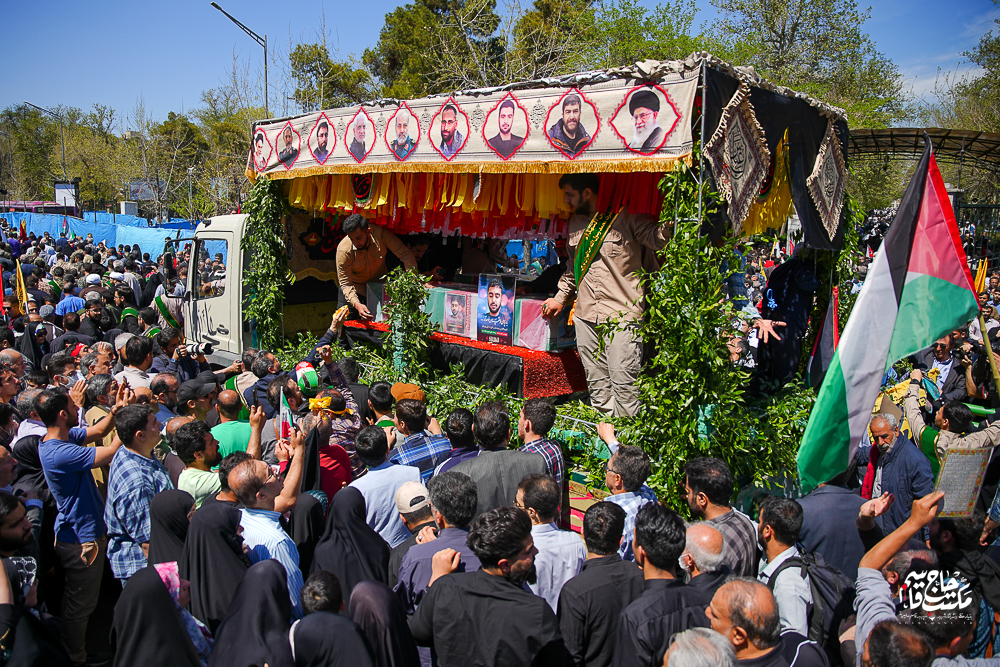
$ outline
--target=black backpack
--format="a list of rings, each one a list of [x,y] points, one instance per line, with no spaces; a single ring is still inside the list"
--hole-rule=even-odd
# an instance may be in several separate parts
[[[854,613],[855,587],[853,582],[835,567],[826,563],[822,555],[816,552],[802,552],[799,557],[791,557],[784,561],[768,579],[768,588],[773,592],[775,582],[779,574],[787,569],[798,568],[803,579],[808,575],[813,603],[808,610],[809,628],[808,638],[823,648],[832,664],[841,664],[842,660],[840,651],[839,630],[841,622]]]

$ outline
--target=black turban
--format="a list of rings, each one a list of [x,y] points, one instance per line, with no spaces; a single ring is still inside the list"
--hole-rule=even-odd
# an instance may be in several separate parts
[[[660,108],[660,102],[659,98],[654,91],[648,88],[644,88],[633,93],[629,101],[629,108],[630,114],[634,115],[637,108],[641,107],[649,109],[654,112],[658,112]]]

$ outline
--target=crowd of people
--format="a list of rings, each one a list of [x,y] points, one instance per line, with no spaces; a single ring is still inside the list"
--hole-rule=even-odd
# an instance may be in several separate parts
[[[179,307],[188,267],[216,284],[221,258],[150,257],[83,239],[12,238],[0,251],[5,285],[16,285],[19,266],[27,294],[4,297],[6,323],[0,330],[0,664],[22,665],[401,666],[527,665],[816,667],[836,664],[893,667],[1000,664],[1000,566],[987,546],[1000,522],[1000,510],[966,519],[937,518],[942,494],[933,492],[926,460],[892,415],[878,414],[855,466],[799,500],[768,496],[747,515],[734,506],[736,482],[725,461],[707,456],[684,461],[686,507],[669,507],[648,486],[652,462],[639,445],[619,443],[611,423],[597,427],[610,452],[603,481],[608,493],[582,515],[582,535],[569,530],[568,467],[561,444],[550,437],[558,412],[552,402],[530,398],[515,416],[499,401],[429,415],[424,390],[413,384],[359,381],[358,363],[334,352],[346,314],[338,311],[312,352],[289,372],[271,350],[249,349],[229,368],[212,369],[200,348],[183,343]],[[911,392],[904,405],[911,428],[935,429],[937,447],[964,437],[970,447],[996,442],[1000,426],[972,432],[959,398],[982,397],[988,381],[977,376],[976,337],[963,329],[919,357],[913,386],[931,374],[944,399],[930,426]],[[961,584],[956,605],[913,605],[915,582],[934,580],[935,573]],[[772,269],[761,256],[739,280],[753,300],[754,276]]]

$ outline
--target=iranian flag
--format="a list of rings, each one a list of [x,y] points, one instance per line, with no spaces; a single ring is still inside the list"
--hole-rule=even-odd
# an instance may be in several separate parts
[[[292,412],[285,397],[284,392],[281,392],[281,403],[279,415],[279,438],[286,440],[290,438],[293,429]]]
[[[884,374],[894,362],[929,346],[938,338],[971,320],[980,311],[951,204],[934,158],[930,140],[925,133],[925,150],[889,229],[873,261],[825,377],[797,456],[801,484],[805,493],[847,469],[867,427]]]
[[[820,329],[815,339],[807,369],[807,376],[808,384],[814,388],[819,388],[826,374],[839,343],[838,313],[839,301],[839,287],[833,287],[828,308],[820,324]]]

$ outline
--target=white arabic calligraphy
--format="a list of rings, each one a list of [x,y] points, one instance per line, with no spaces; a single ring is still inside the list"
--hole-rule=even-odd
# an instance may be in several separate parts
[[[960,574],[939,570],[911,571],[904,580],[904,604],[906,609],[915,610],[921,608],[928,612],[959,610],[969,607],[972,603],[969,584]]]

